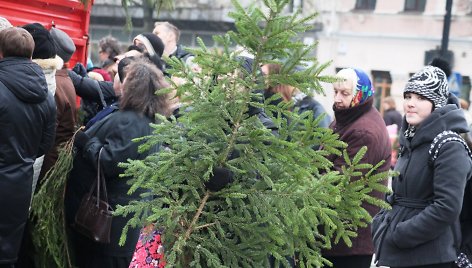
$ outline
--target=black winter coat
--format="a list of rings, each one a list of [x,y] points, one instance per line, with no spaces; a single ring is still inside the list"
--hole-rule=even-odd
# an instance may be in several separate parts
[[[189,58],[193,58],[194,56],[193,54],[187,51],[179,44],[176,48],[176,51],[169,56],[171,57],[175,57],[182,61],[182,62],[187,63],[187,61]]]
[[[397,110],[393,109],[389,109],[389,110],[384,111],[384,115],[383,118],[385,122],[386,126],[393,125],[391,124],[396,124],[398,128],[398,130],[400,130],[402,123],[402,116]]]
[[[65,199],[66,219],[68,224],[72,225],[82,197],[89,191],[97,173],[97,161],[99,150],[103,147],[100,161],[105,177],[109,203],[114,210],[117,205],[127,205],[129,201],[139,199],[139,193],[128,195],[129,186],[126,178],[120,178],[119,174],[123,173],[123,168],[118,167],[118,163],[125,162],[129,159],[144,159],[149,153],[158,151],[158,146],[143,153],[138,152],[139,143],[131,141],[133,139],[151,134],[150,119],[133,111],[118,111],[96,123],[86,132],[91,138],[85,145],[83,149],[77,152],[68,181]],[[117,244],[123,228],[129,219],[117,216],[112,219],[111,244],[102,244],[94,243],[90,240],[87,244],[92,247],[97,254],[105,256],[127,257],[131,258],[139,235],[139,229],[130,229],[127,234],[126,244],[122,247]]]
[[[106,106],[108,106],[117,101],[119,98],[115,93],[112,82],[104,81],[97,81],[87,77],[82,77],[74,72],[69,70],[69,76],[73,83],[77,96],[82,97],[81,105],[80,109],[84,112],[83,125],[86,125],[90,119],[91,119],[100,111],[104,108],[104,102]]]
[[[10,57],[0,60],[0,204],[0,264],[16,262],[25,224],[28,217],[28,212],[31,198],[33,171],[33,164],[37,156],[44,155],[54,144],[56,108],[54,98],[49,92],[44,74],[40,67],[29,59]]]
[[[438,156],[434,163],[430,162],[429,150],[432,142],[436,135],[446,130],[450,130],[460,133],[468,132],[467,123],[460,109],[455,105],[450,104],[436,110],[421,123],[412,139],[407,139],[403,132],[400,138],[400,144],[403,148],[395,168],[400,174],[392,179],[393,195],[387,198],[392,205],[392,210],[382,210],[375,216],[372,226],[373,238],[379,265],[393,266],[397,267],[426,265],[453,262],[456,258],[461,238],[459,220],[463,199],[464,188],[467,180],[472,174],[472,163],[463,145],[454,141],[446,142],[441,148]],[[402,130],[407,128],[407,124],[404,118]]]

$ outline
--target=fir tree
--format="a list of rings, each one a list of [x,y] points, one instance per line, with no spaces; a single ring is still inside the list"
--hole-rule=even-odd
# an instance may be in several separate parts
[[[374,174],[375,166],[359,163],[366,151],[364,147],[352,160],[344,153],[348,165],[340,172],[332,171],[333,164],[325,158],[330,154],[342,154],[345,146],[331,130],[317,127],[319,120],[308,113],[298,115],[287,110],[290,104],[270,105],[270,99],[262,103],[260,92],[266,85],[261,81],[257,66],[271,62],[282,64],[282,74],[269,77],[269,82],[289,84],[307,93],[312,89],[322,91],[320,82],[334,82],[332,78],[320,74],[327,66],[308,56],[314,47],[303,44],[298,35],[310,28],[309,23],[317,14],[301,18],[300,13],[284,15],[283,11],[289,0],[264,0],[265,12],[253,5],[245,9],[236,1],[232,1],[236,10],[229,15],[235,20],[237,31],[213,38],[222,47],[222,51],[209,50],[199,39],[200,48],[191,51],[196,55],[195,61],[202,70],[195,72],[177,60],[167,59],[172,66],[171,75],[185,79],[184,85],[174,85],[183,104],[179,121],[162,118],[160,123],[153,125],[153,135],[141,139],[146,142],[139,148],[143,151],[158,143],[165,149],[142,160],[130,160],[122,165],[127,169],[122,177],[128,178],[131,185],[130,192],[145,188],[144,201],[137,201],[116,210],[116,215],[133,215],[124,231],[130,226],[144,226],[151,223],[162,229],[166,260],[169,267],[268,267],[268,256],[274,256],[277,262],[286,265],[285,256],[297,256],[301,267],[317,267],[327,262],[321,257],[320,250],[331,247],[331,241],[350,243],[350,238],[356,236],[356,230],[371,221],[370,215],[360,206],[363,201],[386,207],[387,203],[371,198],[368,194],[373,190],[388,191],[380,182],[388,177],[388,173]],[[205,186],[215,167],[225,167],[234,173],[234,182],[218,192],[211,192]],[[274,120],[278,128],[277,134],[264,127],[259,119],[251,114],[252,108],[263,108],[279,115]],[[231,49],[236,43],[254,55],[252,72],[248,73],[242,66],[238,54]],[[303,71],[293,71],[299,65],[306,67]],[[359,180],[351,182],[351,176],[360,176]],[[312,150],[316,145],[321,145],[323,150]]]
[[[64,196],[67,177],[73,165],[73,144],[74,136],[71,139],[61,145],[58,150],[59,152],[57,161],[51,169],[47,172],[39,189],[32,199],[30,214],[32,237],[35,250],[34,260],[37,267],[72,267],[71,262],[71,258],[67,241],[64,208]]]

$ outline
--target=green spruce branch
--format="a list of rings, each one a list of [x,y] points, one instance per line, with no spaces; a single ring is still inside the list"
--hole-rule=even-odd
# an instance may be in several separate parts
[[[47,172],[37,193],[33,196],[30,213],[30,218],[32,225],[31,231],[35,231],[31,235],[35,250],[35,264],[39,267],[60,267],[58,268],[72,267],[71,261],[71,257],[67,240],[64,207],[64,198],[66,182],[73,163],[73,136],[69,141],[61,145],[58,150],[59,154],[56,162],[52,168]]]
[[[130,227],[141,227],[152,224],[163,231],[162,239],[168,267],[268,267],[269,255],[274,257],[277,265],[288,266],[285,256],[295,256],[301,267],[315,267],[330,263],[322,257],[321,250],[331,248],[333,243],[343,242],[349,246],[358,229],[370,223],[371,217],[362,206],[364,202],[384,207],[389,206],[384,202],[370,197],[369,193],[374,190],[385,192],[389,190],[381,184],[389,176],[388,172],[377,173],[378,164],[374,166],[361,163],[366,149],[362,150],[351,160],[345,152],[346,145],[331,130],[318,127],[321,118],[315,118],[310,113],[299,115],[290,111],[291,103],[272,105],[269,100],[260,103],[260,92],[265,87],[257,68],[264,63],[278,63],[282,65],[282,74],[267,77],[269,82],[291,85],[307,93],[314,91],[322,92],[321,82],[334,82],[334,78],[322,75],[329,63],[321,63],[309,55],[314,46],[305,46],[299,37],[301,33],[309,28],[307,24],[316,14],[303,18],[298,13],[285,15],[281,13],[287,4],[288,0],[265,0],[266,14],[254,6],[244,8],[234,0],[235,11],[229,15],[235,20],[237,31],[214,37],[215,42],[223,48],[219,51],[209,49],[199,40],[200,48],[191,50],[201,71],[195,72],[177,60],[169,59],[171,76],[183,79],[184,83],[177,86],[177,95],[182,102],[179,120],[159,117],[161,123],[153,124],[153,134],[139,139],[143,144],[139,150],[144,151],[156,145],[161,145],[161,150],[143,160],[131,160],[120,165],[126,169],[122,176],[130,182],[130,193],[140,189],[144,190],[143,201],[136,201],[116,209],[116,215],[132,215],[124,232]],[[217,192],[209,192],[204,185],[212,175],[214,167],[225,167],[234,173],[234,182]],[[277,134],[266,128],[257,117],[248,113],[250,107],[276,113],[270,116],[278,127]],[[236,44],[254,54],[253,69],[249,72],[242,68],[238,53],[230,49]],[[333,171],[333,163],[326,157],[331,154],[345,155],[347,165],[340,171]],[[306,68],[298,73],[293,71],[299,66]],[[316,146],[321,146],[322,150],[312,150]],[[119,242],[124,243],[124,233]]]

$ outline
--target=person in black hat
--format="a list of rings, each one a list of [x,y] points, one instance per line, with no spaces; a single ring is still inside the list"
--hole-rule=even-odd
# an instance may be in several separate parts
[[[32,57],[34,59],[48,59],[56,57],[56,49],[54,41],[48,30],[42,25],[38,23],[33,23],[31,24],[27,24],[21,27],[29,32],[32,36],[35,42],[35,46]]]
[[[151,56],[155,55],[157,54],[160,58],[163,56],[164,48],[164,44],[162,40],[157,36],[152,33],[144,33],[136,36],[133,40],[133,44],[141,48],[144,53],[146,52]]]
[[[30,33],[33,38],[35,46],[32,57],[33,61],[40,66],[46,78],[49,92],[53,95],[55,95],[56,87],[56,81],[55,77],[56,71],[62,68],[63,64],[63,60],[56,56],[57,52],[55,43],[49,31],[42,25],[38,23],[32,23],[22,26],[22,27]],[[40,155],[34,163],[33,191],[35,190],[43,162],[44,156]]]
[[[63,63],[68,63],[72,56],[76,50],[76,47],[73,41],[66,32],[63,31],[55,27],[52,27],[49,32],[54,42],[56,49],[57,55],[65,62]]]
[[[58,149],[61,144],[66,142],[74,135],[77,119],[76,95],[74,86],[69,76],[66,66],[76,49],[73,40],[63,31],[57,28],[53,27],[50,32],[55,45],[58,57],[62,59],[64,63],[61,69],[56,71],[55,76],[56,88],[54,97],[55,99],[57,112],[56,120],[57,124],[55,144],[52,150],[46,154],[39,178],[39,184],[46,173],[55,163],[58,157]]]

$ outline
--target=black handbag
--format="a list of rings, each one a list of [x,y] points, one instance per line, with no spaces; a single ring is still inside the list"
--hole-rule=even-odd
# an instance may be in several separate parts
[[[112,215],[113,211],[111,207],[108,203],[106,184],[104,177],[101,170],[100,158],[103,147],[99,153],[97,168],[97,178],[92,185],[87,195],[83,197],[75,217],[75,222],[74,226],[75,230],[96,242],[103,243],[110,243],[110,234],[112,219]],[[100,196],[101,190],[101,184],[103,189],[103,197]]]

